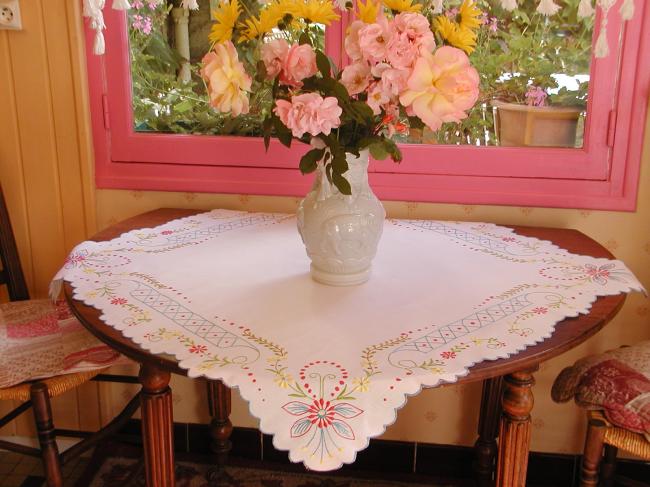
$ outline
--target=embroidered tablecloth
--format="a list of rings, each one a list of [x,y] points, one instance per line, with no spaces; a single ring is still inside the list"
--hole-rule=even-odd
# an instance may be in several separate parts
[[[387,220],[370,280],[361,286],[338,288],[315,283],[308,274],[309,262],[296,228],[295,215],[214,211],[169,222],[156,228],[132,231],[108,242],[84,242],[75,248],[54,281],[64,279],[73,285],[76,298],[102,311],[102,320],[151,352],[173,354],[191,377],[205,376],[238,388],[265,433],[274,435],[274,446],[289,451],[290,459],[315,470],[330,470],[354,461],[357,452],[395,420],[397,410],[421,388],[455,381],[479,361],[506,357],[551,335],[557,322],[587,311],[596,298],[643,288],[621,261],[574,255],[545,241],[519,236],[510,229],[491,224],[418,220]]]

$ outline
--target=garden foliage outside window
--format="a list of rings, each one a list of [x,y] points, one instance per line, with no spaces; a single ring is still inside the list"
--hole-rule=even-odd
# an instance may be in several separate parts
[[[466,51],[481,77],[480,100],[461,124],[447,124],[436,133],[418,127],[396,138],[402,143],[489,146],[529,146],[582,147],[588,92],[594,17],[580,13],[580,0],[565,0],[561,9],[554,12],[539,11],[539,0],[521,0],[513,11],[504,9],[501,0],[479,0],[475,2],[448,0],[441,13],[435,13],[435,2],[422,2],[422,11],[436,20],[438,42],[446,41]],[[270,86],[262,80],[253,80],[249,114],[234,117],[221,115],[211,109],[200,73],[201,59],[211,46],[210,34],[215,17],[220,13],[217,0],[199,2],[199,9],[190,13],[169,3],[135,0],[129,13],[129,30],[134,130],[138,132],[161,132],[187,134],[260,136],[262,113],[268,111]],[[239,58],[250,67],[252,56],[246,43],[237,43]],[[258,15],[264,4],[254,0],[240,2],[246,11]],[[325,30],[323,25],[313,25],[312,29],[319,34],[320,48],[324,48]],[[271,36],[290,36],[289,31],[275,28]]]

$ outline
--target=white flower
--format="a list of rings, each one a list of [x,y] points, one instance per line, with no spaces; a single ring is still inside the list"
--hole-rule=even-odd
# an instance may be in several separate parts
[[[551,16],[557,13],[560,8],[557,4],[555,4],[553,0],[541,0],[536,10],[539,13],[545,16]]]
[[[584,18],[591,17],[595,11],[592,5],[591,0],[580,0],[577,14],[579,18]]]
[[[197,0],[182,0],[181,5],[182,8],[193,10],[198,10],[199,6]]]
[[[443,0],[433,0],[433,6],[434,4],[433,12],[431,13],[438,14],[439,14],[443,12]]]
[[[501,0],[501,4],[502,8],[508,11],[511,11],[517,8],[517,0]]]

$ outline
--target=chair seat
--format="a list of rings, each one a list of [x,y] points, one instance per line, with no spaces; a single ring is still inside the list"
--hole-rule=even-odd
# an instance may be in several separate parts
[[[606,419],[601,411],[588,411],[588,418],[602,421],[607,425],[604,434],[604,442],[621,450],[625,451],[645,460],[650,460],[650,441],[642,434],[632,432],[628,430],[614,426]]]
[[[13,391],[8,390],[0,391],[0,397],[16,395],[23,397],[22,383],[43,378],[62,377],[50,380],[55,395],[88,380],[105,368],[125,360],[120,354],[98,340],[87,331],[70,312],[65,302],[52,303],[49,299],[11,302],[0,304],[0,390],[12,387]],[[29,391],[29,383],[23,386]]]
[[[609,423],[626,430],[644,435],[650,440],[650,340],[629,347],[625,347],[599,354],[586,357],[578,361],[571,367],[564,369],[556,379],[552,389],[552,398],[558,402],[565,402],[573,398],[578,405],[589,410],[602,410]]]

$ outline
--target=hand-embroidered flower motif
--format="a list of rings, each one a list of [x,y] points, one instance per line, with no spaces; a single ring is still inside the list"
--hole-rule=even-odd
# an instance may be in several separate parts
[[[348,423],[339,418],[350,419],[359,416],[364,411],[351,404],[347,403],[334,403],[321,398],[314,401],[310,404],[299,401],[293,401],[285,404],[282,408],[290,414],[297,416],[302,416],[302,418],[297,420],[291,427],[291,437],[295,438],[303,436],[311,430],[315,424],[319,430],[331,429],[339,436],[345,439],[354,440],[355,438],[354,432]]]
[[[86,260],[86,256],[81,253],[72,253],[65,259],[64,264],[64,266],[67,267],[71,266],[74,267]]]
[[[194,344],[189,348],[189,352],[194,354],[198,354],[202,355],[208,351],[207,346],[199,344]]]
[[[532,312],[539,315],[544,314],[545,314],[548,312],[548,308],[539,306],[541,307],[532,308]]]
[[[293,382],[293,378],[290,375],[283,371],[280,371],[273,380],[279,387],[285,389],[289,387]]]
[[[591,264],[585,264],[585,270],[586,274],[590,277],[591,281],[601,285],[606,285],[608,280],[610,277],[610,270],[614,268],[614,264],[610,263],[598,267]]]
[[[452,359],[456,358],[456,352],[452,351],[444,351],[440,354],[443,359]]]
[[[119,298],[115,298],[111,299],[110,303],[113,305],[123,305],[127,303],[128,302],[126,298],[118,297]]]
[[[173,234],[173,231],[169,230],[166,230],[161,232],[161,235],[169,235]]]
[[[502,237],[502,241],[509,242],[513,242],[517,239],[514,237]]]
[[[370,378],[369,376],[366,376],[362,377],[353,379],[353,384],[358,391],[361,392],[368,392],[370,388]]]

